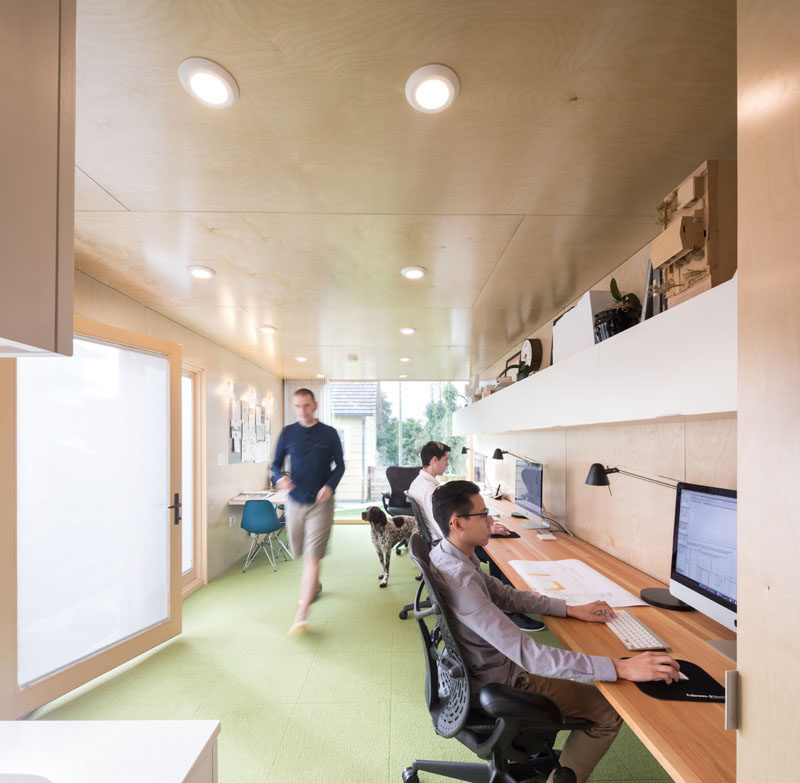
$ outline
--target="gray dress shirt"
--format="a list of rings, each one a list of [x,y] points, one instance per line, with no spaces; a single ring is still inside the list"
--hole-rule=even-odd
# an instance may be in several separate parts
[[[538,644],[520,629],[503,612],[510,611],[566,616],[566,602],[505,585],[483,571],[475,554],[467,556],[445,538],[430,554],[436,585],[444,594],[443,598],[452,610],[453,630],[475,685],[480,686],[494,682],[512,685],[522,671],[542,676],[583,682],[616,680],[616,671],[610,658],[585,654]]]

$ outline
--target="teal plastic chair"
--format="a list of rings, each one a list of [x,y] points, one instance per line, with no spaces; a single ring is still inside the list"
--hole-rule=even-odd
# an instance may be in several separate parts
[[[241,528],[249,533],[252,539],[250,549],[245,561],[243,572],[244,573],[260,551],[264,552],[272,567],[273,571],[277,571],[274,545],[276,541],[289,559],[294,559],[287,547],[279,537],[280,532],[285,529],[285,523],[279,518],[275,507],[269,499],[255,499],[246,501],[242,515]]]

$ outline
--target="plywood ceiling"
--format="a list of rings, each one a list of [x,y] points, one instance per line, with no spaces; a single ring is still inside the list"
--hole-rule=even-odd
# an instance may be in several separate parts
[[[646,0],[403,0],[228,0],[78,0],[76,190],[76,264],[79,269],[283,377],[379,378],[462,379],[482,370],[655,235],[655,204],[703,159],[736,157],[735,4],[732,0],[653,2]],[[228,67],[239,83],[240,99],[230,110],[211,110],[192,100],[178,83],[177,64],[189,56],[205,56]],[[461,77],[461,93],[451,108],[439,115],[419,115],[404,101],[405,80],[416,67],[445,62]],[[196,281],[184,270],[189,263],[210,266],[218,273],[211,281]],[[405,265],[424,265],[430,272],[422,281],[404,281],[398,271]],[[272,337],[256,330],[266,322],[279,328]],[[397,332],[405,324],[418,328],[411,338]]]

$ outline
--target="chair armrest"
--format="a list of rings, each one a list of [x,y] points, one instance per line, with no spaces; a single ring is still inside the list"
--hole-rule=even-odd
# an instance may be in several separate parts
[[[514,718],[538,723],[558,725],[563,724],[563,717],[559,708],[554,701],[540,694],[522,690],[496,683],[492,683],[482,687],[479,696],[481,707],[489,714],[497,718]]]
[[[383,492],[381,498],[384,509],[388,515],[389,503],[392,495],[388,492]]]

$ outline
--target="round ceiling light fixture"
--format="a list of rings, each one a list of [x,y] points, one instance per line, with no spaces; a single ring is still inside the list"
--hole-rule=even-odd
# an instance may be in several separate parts
[[[424,267],[418,266],[409,266],[401,269],[401,275],[407,279],[413,280],[423,278],[427,271]]]
[[[238,86],[234,78],[224,67],[209,59],[198,57],[190,57],[181,62],[178,69],[178,74],[181,84],[192,97],[205,105],[215,108],[226,108],[232,106],[237,100],[239,96]]]
[[[400,357],[399,361],[403,363],[407,363],[410,362],[410,358],[408,357]]]
[[[422,67],[413,72],[406,83],[405,94],[408,101],[414,109],[423,113],[436,113],[442,111],[451,105],[459,93],[460,85],[458,77],[454,71],[445,65],[437,64],[431,64]]]
[[[398,376],[400,379],[404,379],[407,378],[407,375],[405,374],[401,374]]]
[[[277,334],[277,328],[271,325],[263,325],[259,327],[259,331],[266,334]]]
[[[216,273],[214,269],[199,265],[188,265],[186,268],[193,277],[200,279],[209,279],[214,277]]]
[[[296,356],[295,359],[297,361],[302,363],[307,361],[307,357],[300,356]]]
[[[317,373],[316,376],[318,378],[325,378],[325,374],[323,373]]]
[[[404,335],[411,335],[415,333],[416,329],[413,327],[401,327],[399,330],[400,333]]]

